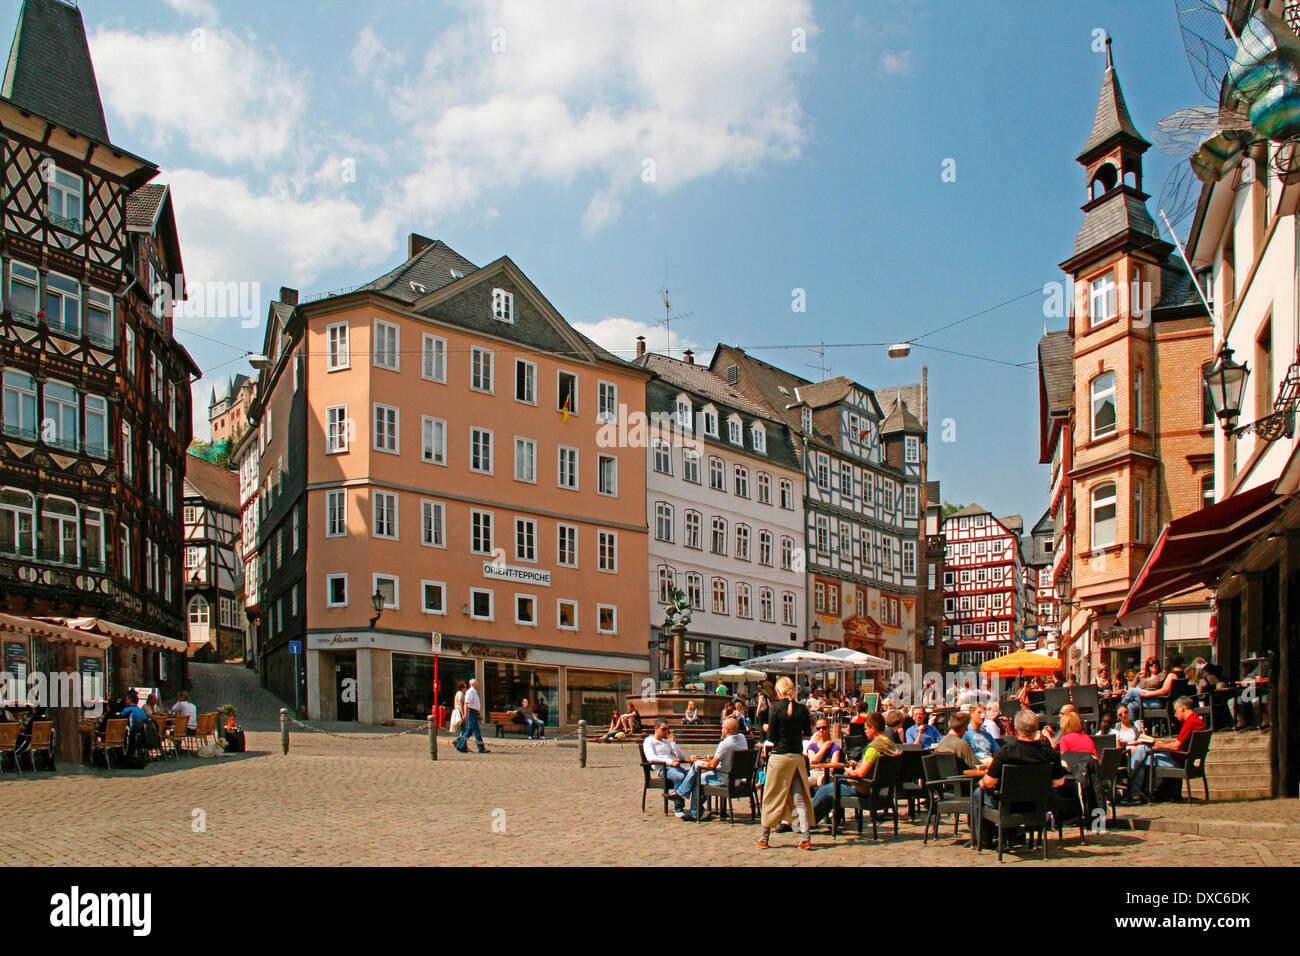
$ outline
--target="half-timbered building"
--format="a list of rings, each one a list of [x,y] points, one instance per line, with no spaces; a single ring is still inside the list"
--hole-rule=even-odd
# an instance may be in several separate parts
[[[167,687],[183,679],[180,494],[185,452],[191,437],[189,381],[199,370],[173,336],[170,302],[183,294],[183,269],[168,187],[152,183],[158,167],[110,142],[80,13],[75,6],[55,0],[24,0],[0,92],[0,266],[3,272],[3,311],[0,315],[0,374],[4,378],[0,423],[0,610],[34,617],[95,618],[127,629],[99,664],[113,689],[130,684]],[[39,669],[80,665],[71,659],[34,661],[41,644],[33,638],[27,663]]]
[[[207,660],[242,661],[244,657],[243,564],[241,555],[240,504],[237,474],[195,455],[187,455],[183,497],[185,604],[188,627],[189,655]]]
[[[1024,621],[1025,601],[1024,573],[1018,529],[1021,525],[1020,516],[998,518],[976,503],[950,514],[943,524],[946,553],[944,581],[945,642],[956,649],[962,666],[971,665],[1009,649],[1018,623]]]

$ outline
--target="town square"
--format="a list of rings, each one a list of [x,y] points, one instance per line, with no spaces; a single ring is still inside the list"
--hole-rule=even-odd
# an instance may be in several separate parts
[[[0,20],[9,45],[0,99],[0,832],[25,911],[56,938],[179,940],[193,925],[167,891],[182,870],[219,942],[273,886],[324,901],[347,880],[380,894],[420,866],[468,887],[472,871],[520,868],[496,884],[532,901],[611,899],[621,880],[532,884],[524,868],[710,868],[814,890],[806,869],[862,870],[863,900],[913,890],[941,903],[940,867],[971,868],[994,928],[1070,915],[1086,931],[1275,931],[1282,869],[1300,865],[1300,434],[1300,3],[1293,0],[916,0],[395,0],[391,4],[296,0],[8,0]]]

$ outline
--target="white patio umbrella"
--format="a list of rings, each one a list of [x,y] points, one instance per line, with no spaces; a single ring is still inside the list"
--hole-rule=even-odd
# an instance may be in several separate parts
[[[835,657],[850,663],[853,670],[889,670],[893,665],[885,659],[846,647],[841,647],[828,653],[828,656]]]
[[[799,670],[812,673],[851,670],[854,666],[837,657],[827,654],[807,650],[791,649],[741,661],[739,666],[761,669],[770,673],[793,673],[797,685],[797,675]]]
[[[768,675],[765,671],[752,669],[737,665],[726,665],[698,674],[699,678],[704,680],[727,679],[742,681],[757,681],[765,679]]]

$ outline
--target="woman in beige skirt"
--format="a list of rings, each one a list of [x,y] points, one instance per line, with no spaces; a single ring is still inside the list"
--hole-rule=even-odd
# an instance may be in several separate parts
[[[794,685],[790,678],[782,676],[775,684],[778,701],[770,708],[767,738],[773,745],[768,757],[763,798],[761,836],[757,844],[759,848],[768,848],[771,829],[788,817],[792,806],[797,813],[801,840],[799,849],[811,849],[810,830],[812,818],[812,798],[809,786],[807,761],[803,753],[803,740],[812,734],[809,710],[795,700]]]

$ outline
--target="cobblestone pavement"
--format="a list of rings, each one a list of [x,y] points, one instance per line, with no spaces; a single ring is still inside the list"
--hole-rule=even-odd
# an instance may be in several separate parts
[[[995,853],[976,854],[953,839],[950,823],[939,841],[923,848],[921,826],[903,821],[899,836],[872,844],[868,836],[815,834],[816,852],[798,853],[790,834],[775,837],[776,846],[765,852],[755,849],[756,828],[746,823],[687,824],[663,815],[652,794],[640,813],[641,772],[633,746],[592,745],[587,769],[579,769],[573,742],[528,748],[523,741],[488,742],[491,754],[457,754],[444,739],[438,763],[429,761],[427,737],[412,735],[384,741],[294,733],[289,755],[281,755],[276,733],[256,730],[248,734],[249,754],[154,764],[144,770],[111,772],[64,767],[56,774],[6,776],[0,788],[6,861],[11,864],[317,864],[641,864],[922,865],[931,866],[996,865]],[[1079,847],[1077,831],[1061,845],[1052,836],[1049,865],[1300,865],[1300,840],[1233,840],[1148,831],[1090,834],[1087,846]],[[1010,856],[1027,866],[1044,866],[1037,858]]]

